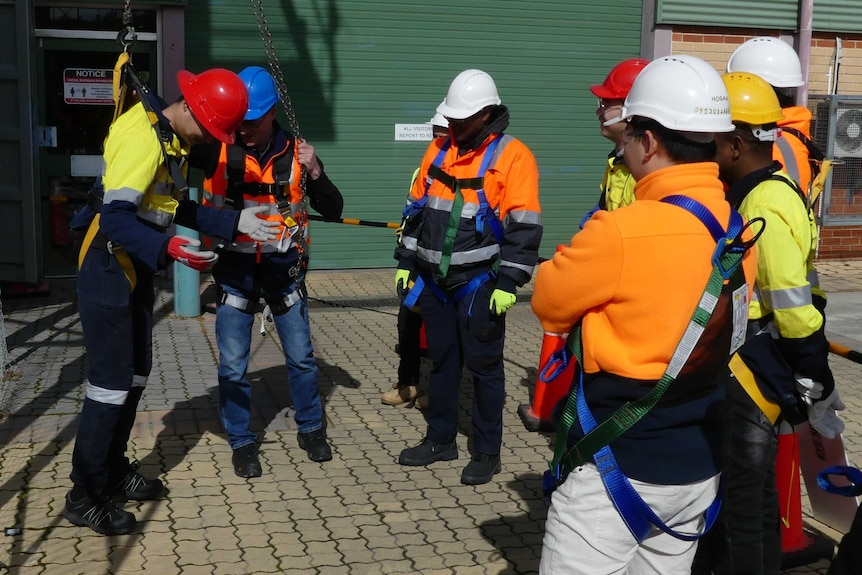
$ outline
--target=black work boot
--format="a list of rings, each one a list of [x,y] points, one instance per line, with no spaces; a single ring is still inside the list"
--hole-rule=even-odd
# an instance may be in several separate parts
[[[298,433],[298,443],[301,449],[305,449],[311,461],[320,462],[328,461],[332,459],[332,451],[326,439],[324,430],[322,428],[315,431],[304,433]]]
[[[233,450],[232,458],[235,474],[240,477],[245,478],[260,477],[262,474],[262,470],[258,455],[256,443],[251,443]]]
[[[420,444],[414,447],[405,449],[401,451],[398,462],[402,465],[413,466],[424,466],[437,461],[448,461],[458,459],[458,449],[455,441],[448,443],[438,443],[426,437]]]
[[[467,485],[478,485],[490,482],[495,474],[501,471],[500,455],[491,455],[479,453],[475,453],[471,460],[462,472],[461,483]]]
[[[164,485],[160,479],[149,479],[138,473],[139,466],[139,462],[136,461],[129,463],[118,475],[122,474],[120,480],[108,484],[111,485],[109,496],[118,497],[123,497],[127,499],[139,501],[156,500],[160,498],[164,489]],[[123,475],[122,471],[126,471]]]
[[[79,526],[86,526],[101,534],[110,536],[128,534],[135,528],[136,520],[134,515],[118,507],[111,499],[100,494],[88,494],[82,489],[75,487],[66,496],[63,516],[72,523]]]

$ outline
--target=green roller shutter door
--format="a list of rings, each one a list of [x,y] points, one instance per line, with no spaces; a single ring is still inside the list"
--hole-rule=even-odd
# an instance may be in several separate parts
[[[545,231],[541,255],[550,257],[557,244],[569,241],[584,213],[595,203],[610,143],[600,136],[590,84],[601,82],[609,69],[620,60],[638,55],[640,43],[641,1],[623,0],[614,4],[612,21],[606,2],[569,0],[525,2],[484,0],[469,3],[442,1],[426,5],[409,0],[332,2],[297,1],[290,3],[264,2],[265,14],[303,136],[315,146],[330,176],[345,196],[344,217],[398,223],[411,177],[429,142],[395,140],[395,124],[420,124],[429,120],[455,74],[466,68],[480,68],[492,74],[512,117],[508,132],[528,144],[538,159]],[[249,3],[233,0],[217,3],[192,0],[188,3],[186,55],[187,65],[193,72],[215,65],[237,70],[252,64],[265,65],[265,51]],[[316,268],[393,267],[394,232],[388,229],[312,222],[312,265]]]
[[[737,27],[749,30],[762,29],[793,31],[798,28],[799,8],[802,3],[797,0],[724,0],[720,2],[713,0],[658,0],[656,8],[656,23],[663,24],[701,25],[711,27]],[[812,27],[814,31],[841,32],[845,33],[862,31],[862,13],[859,9],[859,0],[815,0],[812,9]]]

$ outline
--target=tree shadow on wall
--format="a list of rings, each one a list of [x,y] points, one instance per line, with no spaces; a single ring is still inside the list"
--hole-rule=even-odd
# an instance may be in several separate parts
[[[337,33],[340,26],[340,19],[335,0],[312,1],[313,20],[311,24],[299,15],[292,0],[283,0],[281,4],[288,33],[283,41],[292,43],[290,50],[284,51],[290,55],[280,61],[280,66],[289,97],[294,109],[302,136],[311,142],[334,141],[336,134],[333,120],[335,92],[339,76],[336,48]],[[315,57],[309,42],[311,27],[314,34],[319,35],[324,43],[328,68],[326,78],[315,66]],[[283,126],[290,128],[290,124],[284,121],[283,111],[279,114]],[[275,49],[282,52],[276,44]]]

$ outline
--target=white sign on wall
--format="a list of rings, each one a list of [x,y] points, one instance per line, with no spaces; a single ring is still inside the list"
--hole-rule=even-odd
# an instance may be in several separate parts
[[[432,126],[425,123],[419,124],[394,124],[394,141],[432,141]]]
[[[112,86],[113,70],[109,69],[66,68],[63,73],[64,102],[68,104],[87,105],[113,105],[113,90]]]

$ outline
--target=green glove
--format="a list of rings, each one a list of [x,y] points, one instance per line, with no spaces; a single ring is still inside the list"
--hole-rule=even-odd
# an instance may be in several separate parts
[[[410,271],[408,270],[398,268],[396,272],[395,279],[395,285],[397,294],[402,297],[406,296],[409,289],[408,287],[409,281]]]
[[[505,314],[516,302],[516,295],[501,289],[495,289],[492,294],[490,300],[490,310],[492,314],[497,315]]]

